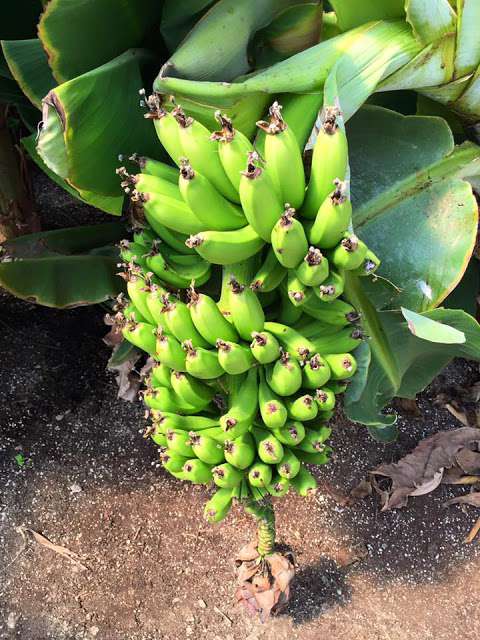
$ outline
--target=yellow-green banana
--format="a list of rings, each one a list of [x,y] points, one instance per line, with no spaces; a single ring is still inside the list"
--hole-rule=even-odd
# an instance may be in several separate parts
[[[221,312],[218,306],[212,298],[206,294],[197,292],[192,285],[189,291],[189,307],[193,324],[197,330],[210,345],[215,346],[218,339],[234,342],[238,340],[238,333]]]
[[[308,250],[308,244],[304,229],[300,221],[295,218],[295,210],[287,204],[283,214],[273,228],[271,235],[271,243],[278,260],[285,268],[294,269],[299,265],[306,254]]]
[[[196,250],[204,259],[213,264],[227,265],[247,260],[262,249],[264,242],[251,226],[247,225],[241,229],[233,231],[204,231],[191,236],[186,242],[187,246]]]
[[[231,120],[226,116],[217,111],[215,117],[221,126],[221,130],[213,133],[210,139],[218,142],[218,152],[223,168],[234,188],[238,192],[240,187],[241,173],[244,168],[248,153],[253,152],[253,146],[249,139],[241,132],[234,128]]]
[[[262,331],[264,327],[265,315],[261,304],[256,294],[248,287],[239,283],[233,276],[230,281],[231,292],[230,297],[230,311],[233,323],[241,338],[245,340],[250,341],[254,332]]]
[[[179,177],[179,190],[182,197],[199,220],[204,224],[207,229],[226,231],[238,229],[248,224],[242,212],[241,208],[233,204],[222,195],[208,179],[193,169],[188,160],[184,158],[181,162]]]
[[[338,244],[349,227],[352,215],[352,206],[347,194],[347,188],[346,183],[339,180],[335,180],[335,190],[324,200],[319,209],[312,226],[309,231],[309,239],[311,243],[325,249],[329,249],[334,247]]]
[[[272,247],[270,245],[263,263],[253,278],[251,285],[250,285],[253,290],[263,293],[275,291],[287,275],[287,270],[279,262]]]
[[[318,135],[313,151],[310,180],[307,188],[305,200],[302,208],[301,216],[314,219],[325,198],[334,190],[334,181],[338,179],[344,181],[346,176],[348,164],[348,145],[345,131],[338,125],[337,118],[340,112],[335,108],[327,108],[325,114],[323,125]]]
[[[332,251],[330,260],[338,269],[351,270],[358,269],[363,263],[366,257],[367,251],[367,247],[355,234],[345,234],[344,237],[338,245]]]
[[[199,347],[195,347],[190,340],[185,340],[182,345],[186,353],[185,364],[187,372],[194,377],[205,380],[216,379],[224,374],[224,370],[220,364],[217,352],[213,350],[209,350]]]
[[[269,110],[270,122],[261,121],[257,122],[257,126],[266,133],[265,146],[264,150],[267,167],[282,203],[289,202],[297,209],[302,205],[305,195],[305,176],[302,153],[294,133],[283,119],[281,113],[282,107],[275,101]]]
[[[323,283],[328,276],[329,272],[329,264],[327,259],[318,248],[311,246],[303,260],[297,268],[296,270],[296,274],[299,280],[306,286],[315,287]]]

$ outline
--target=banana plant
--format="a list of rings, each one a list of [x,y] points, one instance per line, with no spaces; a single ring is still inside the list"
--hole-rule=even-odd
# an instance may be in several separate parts
[[[340,99],[346,120],[350,118],[372,93],[414,88],[420,94],[447,106],[469,123],[476,123],[480,118],[480,49],[475,27],[480,21],[480,6],[476,0],[459,0],[452,2],[445,0],[367,0],[361,4],[343,0],[334,0],[331,4],[336,13],[329,17],[329,38],[256,74],[238,77],[229,82],[197,82],[186,75],[170,74],[168,69],[162,70],[155,82],[155,89],[161,93],[174,94],[179,101],[185,99],[232,108],[247,96],[254,96],[259,100],[261,96],[294,93],[304,96],[306,106],[311,104],[313,94],[320,94],[330,74],[336,73]],[[311,109],[309,125],[314,123],[315,109]]]

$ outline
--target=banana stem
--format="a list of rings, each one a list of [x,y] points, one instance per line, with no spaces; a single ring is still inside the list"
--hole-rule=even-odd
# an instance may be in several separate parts
[[[264,498],[261,502],[252,500],[245,506],[246,511],[256,519],[257,523],[257,538],[258,542],[257,549],[259,554],[262,558],[273,553],[275,545],[276,532],[274,508],[270,500]]]

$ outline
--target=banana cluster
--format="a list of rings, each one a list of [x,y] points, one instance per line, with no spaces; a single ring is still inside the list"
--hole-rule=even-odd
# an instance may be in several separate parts
[[[149,373],[143,395],[151,423],[146,432],[160,448],[161,464],[175,477],[195,483],[213,483],[219,488],[204,508],[208,521],[219,521],[227,515],[232,500],[285,495],[291,487],[304,497],[315,491],[317,481],[305,465],[327,463],[331,449],[325,444],[332,431],[327,423],[333,415],[337,395],[343,392],[358,366],[352,352],[364,338],[357,311],[343,298],[345,271],[370,276],[380,261],[350,230],[352,209],[348,194],[348,144],[334,109],[327,110],[313,153],[311,175],[307,186],[301,151],[276,102],[269,110],[270,120],[258,122],[262,156],[228,118],[216,112],[221,129],[212,133],[177,107],[168,112],[155,94],[146,101],[159,138],[178,169],[154,160],[132,156],[142,171],[134,176],[123,167],[118,170],[124,189],[143,216],[141,229],[120,245],[128,296],[118,300],[116,318],[125,339],[151,356],[155,364]]]

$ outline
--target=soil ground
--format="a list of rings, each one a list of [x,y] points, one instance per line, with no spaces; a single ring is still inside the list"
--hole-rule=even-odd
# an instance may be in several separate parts
[[[201,510],[209,492],[205,487],[185,486],[157,468],[155,447],[141,438],[143,407],[118,400],[114,376],[105,369],[110,352],[101,340],[105,332],[100,307],[61,312],[42,308],[0,295],[0,430],[0,638],[31,640],[188,640],[315,640],[324,637],[334,640],[449,640],[453,637],[475,640],[480,636],[480,545],[462,542],[479,514],[473,507],[442,507],[445,500],[469,489],[442,486],[432,494],[412,499],[405,509],[380,514],[378,499],[372,496],[351,507],[342,507],[326,490],[308,501],[292,495],[277,502],[278,541],[294,550],[299,567],[287,613],[262,625],[235,607],[232,557],[253,535],[253,522],[237,507],[223,523],[214,526],[204,523]],[[331,441],[335,452],[333,462],[317,472],[319,479],[345,494],[381,462],[397,460],[429,434],[462,426],[446,410],[432,404],[437,392],[453,382],[467,385],[480,379],[478,366],[460,361],[452,363],[419,400],[420,417],[399,416],[400,439],[388,447],[372,441],[365,429],[338,418]],[[17,527],[31,528],[79,555],[86,570],[31,540],[26,545]],[[42,179],[36,180],[37,200],[49,227],[66,224],[48,206],[62,196]],[[349,556],[363,556],[359,562],[346,566]],[[27,461],[20,467],[14,458],[20,453]]]

